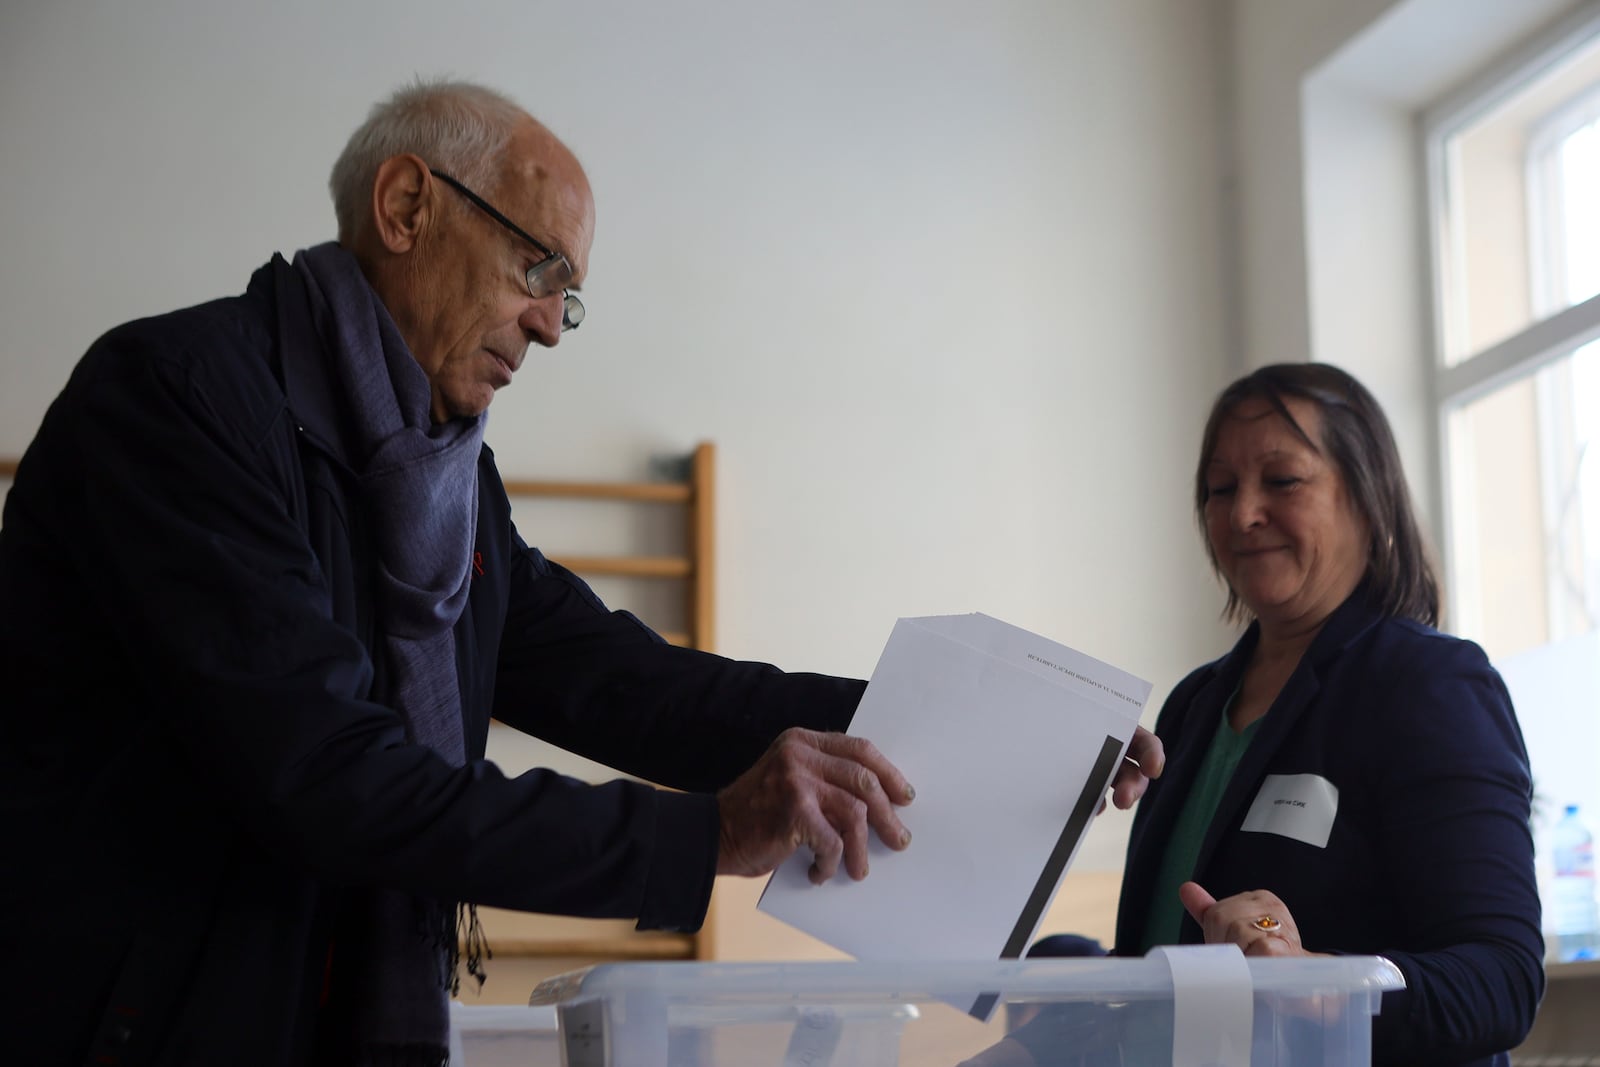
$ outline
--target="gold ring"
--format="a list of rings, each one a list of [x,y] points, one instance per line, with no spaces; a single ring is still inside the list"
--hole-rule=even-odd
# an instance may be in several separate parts
[[[1271,932],[1279,930],[1282,925],[1279,920],[1269,915],[1264,915],[1252,921],[1251,925],[1257,929],[1266,932]]]

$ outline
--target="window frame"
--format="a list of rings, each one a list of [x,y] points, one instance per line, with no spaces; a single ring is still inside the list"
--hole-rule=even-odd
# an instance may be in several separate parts
[[[1452,292],[1465,292],[1466,257],[1455,254],[1453,238],[1464,231],[1463,206],[1450,187],[1452,139],[1513,98],[1541,75],[1600,41],[1600,5],[1587,5],[1494,62],[1419,116],[1421,150],[1431,335],[1427,346],[1437,478],[1434,503],[1441,533],[1439,549],[1448,587],[1455,587],[1471,548],[1456,517],[1468,502],[1460,497],[1451,463],[1451,417],[1475,402],[1564,358],[1600,337],[1600,294],[1533,321],[1513,334],[1474,351],[1466,351],[1465,302],[1453,299]],[[1600,115],[1600,88],[1544,117],[1535,136],[1554,137],[1561,123],[1587,103]],[[1458,589],[1458,595],[1446,600],[1451,629],[1462,631],[1462,616],[1473,610],[1474,595]],[[1532,270],[1542,269],[1532,243],[1542,239],[1531,217],[1533,199],[1542,192],[1530,180],[1528,232]]]

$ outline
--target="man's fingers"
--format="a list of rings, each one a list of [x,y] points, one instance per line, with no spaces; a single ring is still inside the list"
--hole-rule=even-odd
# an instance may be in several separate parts
[[[804,731],[808,739],[819,752],[858,764],[870,771],[876,780],[875,784],[893,804],[903,806],[912,802],[916,792],[904,775],[868,740],[843,734]]]
[[[837,871],[843,851],[843,842],[839,835],[824,831],[807,842],[813,853],[813,862],[809,870],[809,878],[812,883],[820,885],[830,880]]]
[[[903,849],[909,844],[911,835],[899,817],[881,778],[868,766],[843,757],[819,753],[817,770],[825,782],[862,803],[863,819],[886,845],[895,850]]]
[[[820,884],[833,878],[842,862],[852,877],[858,880],[866,874],[866,807],[860,800],[841,790],[824,786],[822,794],[813,798],[808,805],[806,827],[801,843],[812,850],[814,859],[808,875],[813,883]]]
[[[720,794],[722,823],[718,873],[762,874],[781,863],[800,846],[813,852],[810,879],[818,884],[834,877],[841,865],[854,880],[866,877],[871,838],[874,833],[894,850],[908,846],[911,835],[897,815],[895,805],[908,802],[914,791],[899,771],[865,739],[794,728],[781,735],[755,765]]]
[[[846,871],[853,880],[863,880],[868,874],[869,829],[868,824],[868,806],[857,798],[851,798],[844,817],[846,825],[835,827],[843,833],[843,861]]]

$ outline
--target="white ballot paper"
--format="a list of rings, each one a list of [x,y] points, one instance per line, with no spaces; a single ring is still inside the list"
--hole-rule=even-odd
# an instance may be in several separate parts
[[[849,731],[873,742],[907,777],[917,791],[913,804],[899,811],[914,838],[908,850],[896,853],[872,836],[867,879],[854,883],[843,870],[821,887],[809,883],[810,852],[802,849],[772,874],[758,905],[761,910],[861,960],[880,961],[1019,958],[1030,944],[1123,756],[1151,690],[1151,683],[1026,630],[977,614],[899,619],[890,635]],[[987,1020],[997,998],[986,994],[961,1008]]]

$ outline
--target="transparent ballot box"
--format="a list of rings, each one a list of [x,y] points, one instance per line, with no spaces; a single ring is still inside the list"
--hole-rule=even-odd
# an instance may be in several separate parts
[[[1247,959],[1230,945],[1158,949],[1143,959],[1036,959],[988,962],[629,963],[600,965],[548,979],[533,990],[532,1005],[554,1008],[560,1059],[548,1059],[549,1018],[538,1035],[530,1031],[523,1067],[558,1062],[566,1067],[933,1067],[953,1067],[990,1050],[1013,1029],[1039,1066],[1174,1067],[1368,1067],[1372,1016],[1379,1011],[1382,991],[1404,987],[1399,970],[1382,958]],[[466,1067],[481,1067],[468,1047]]]
[[[449,1067],[557,1067],[561,1064],[560,1035],[557,1012],[553,1007],[521,1007],[509,1005],[469,1005],[452,1000]]]

